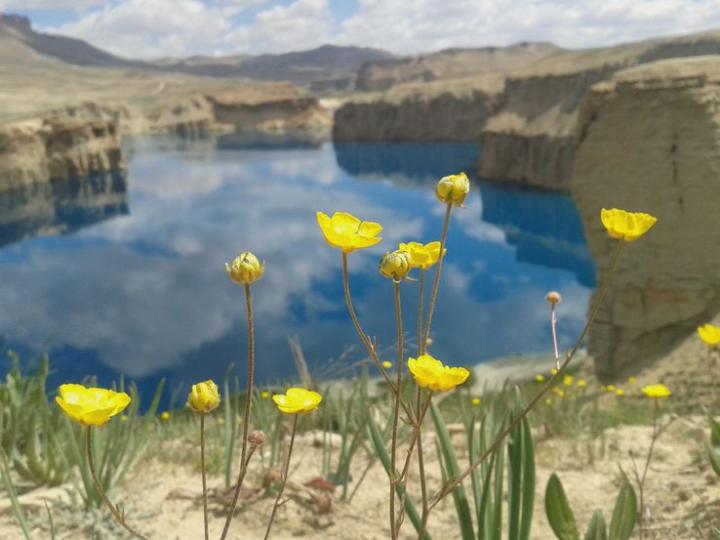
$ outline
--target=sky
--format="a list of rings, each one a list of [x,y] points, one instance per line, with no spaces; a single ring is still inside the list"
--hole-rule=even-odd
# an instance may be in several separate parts
[[[39,30],[82,38],[99,47],[122,56],[137,58],[179,57],[200,54],[212,55],[273,53],[307,49],[327,43],[379,47],[398,54],[414,54],[452,47],[502,46],[523,41],[550,41],[569,48],[593,47],[646,38],[681,34],[720,28],[720,0],[0,0],[0,11],[28,15]]]

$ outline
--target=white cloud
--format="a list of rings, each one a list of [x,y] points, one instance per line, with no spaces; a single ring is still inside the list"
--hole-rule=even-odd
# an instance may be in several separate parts
[[[43,10],[65,10],[80,11],[106,3],[106,0],[0,0],[0,9],[22,9],[26,11]]]

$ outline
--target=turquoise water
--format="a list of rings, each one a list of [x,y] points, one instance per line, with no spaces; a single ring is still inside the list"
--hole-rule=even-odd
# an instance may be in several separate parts
[[[128,144],[128,174],[52,185],[0,198],[0,347],[16,349],[31,363],[47,352],[54,363],[53,384],[95,374],[104,385],[124,374],[146,391],[164,376],[173,389],[201,379],[222,377],[230,363],[244,368],[245,327],[243,291],[228,280],[223,264],[247,248],[268,262],[266,276],[253,288],[256,308],[258,376],[261,385],[283,380],[296,374],[287,338],[298,338],[312,372],[319,378],[345,376],[362,356],[341,295],[340,253],[325,244],[315,222],[315,211],[345,210],[384,225],[383,242],[374,249],[350,254],[351,286],[361,320],[387,358],[393,360],[394,318],[391,283],[377,275],[378,256],[401,241],[439,239],[443,207],[434,199],[433,185],[438,176],[464,169],[471,174],[478,157],[475,144],[315,144],[291,140],[250,140],[236,136],[213,140],[188,141],[172,138],[135,139]],[[433,354],[449,363],[468,365],[507,355],[550,351],[546,290],[556,289],[565,296],[560,313],[560,340],[568,345],[584,323],[588,300],[594,283],[594,265],[585,247],[581,223],[572,201],[567,195],[515,189],[475,180],[465,208],[453,213],[445,270],[433,328]],[[416,283],[402,284],[408,341],[414,347]]]

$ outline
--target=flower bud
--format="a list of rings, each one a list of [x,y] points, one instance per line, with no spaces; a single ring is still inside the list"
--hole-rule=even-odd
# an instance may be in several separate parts
[[[440,179],[437,184],[435,190],[437,198],[442,202],[448,204],[452,204],[456,206],[462,206],[470,189],[469,179],[465,173],[463,172],[458,174],[446,176]]]
[[[229,276],[235,283],[242,284],[250,284],[258,280],[262,277],[265,270],[265,262],[261,263],[255,255],[250,252],[243,252],[230,263],[225,264],[226,270]]]
[[[408,252],[397,250],[392,252],[386,252],[380,260],[379,269],[380,274],[386,277],[391,278],[395,281],[400,281],[406,277],[411,268],[411,259]]]
[[[265,434],[261,431],[252,431],[248,436],[248,442],[252,445],[256,446],[260,446],[264,444],[266,440]]]
[[[217,408],[220,402],[220,397],[217,385],[211,380],[210,380],[193,385],[189,394],[187,402],[188,406],[195,411],[201,413],[208,413]]]
[[[555,305],[559,304],[562,300],[561,294],[555,291],[551,291],[546,294],[546,301],[552,305],[554,306]]]

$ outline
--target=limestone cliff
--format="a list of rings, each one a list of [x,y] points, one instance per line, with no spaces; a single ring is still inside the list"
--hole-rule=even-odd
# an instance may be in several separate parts
[[[42,119],[36,119],[8,124],[0,126],[0,191],[19,189],[30,184],[49,180],[75,178],[119,170],[124,166],[116,122],[101,119],[89,120],[55,116]]]
[[[347,102],[335,112],[333,127],[333,138],[340,141],[349,140],[478,140],[487,119],[498,108],[498,97],[502,88],[502,79],[495,75],[440,83],[399,85],[383,93],[367,95]]]
[[[693,331],[697,325],[713,318],[720,310],[720,229],[717,225],[720,198],[720,60],[715,56],[661,61],[621,71],[610,81],[593,86],[581,109],[572,178],[572,193],[581,214],[589,248],[599,267],[598,277],[604,276],[615,242],[608,238],[600,224],[599,215],[601,207],[617,207],[652,213],[659,218],[657,225],[644,237],[635,243],[625,245],[618,267],[589,339],[589,351],[595,358],[598,373],[607,378],[622,376],[651,362]]]

